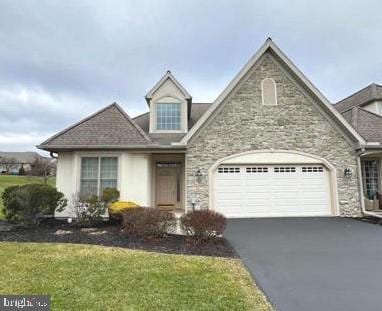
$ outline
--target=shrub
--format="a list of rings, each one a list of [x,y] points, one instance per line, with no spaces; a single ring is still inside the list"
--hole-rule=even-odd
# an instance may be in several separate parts
[[[181,217],[181,224],[182,228],[186,233],[188,235],[193,236],[198,240],[207,240],[223,234],[226,226],[226,221],[225,217],[221,214],[210,210],[196,210],[186,214]]]
[[[111,215],[122,215],[125,211],[130,210],[130,209],[139,207],[139,205],[131,201],[118,201],[111,203],[108,208],[110,216]]]
[[[103,190],[102,199],[102,201],[108,204],[114,202],[118,200],[120,196],[120,192],[115,188],[108,187]]]
[[[141,236],[148,237],[163,237],[175,224],[175,217],[172,213],[154,208],[148,208],[138,207],[125,211],[123,214],[123,228],[125,232],[131,235]]]
[[[77,195],[73,200],[73,205],[76,216],[77,221],[79,225],[84,227],[96,225],[103,221],[103,216],[106,211],[106,207],[104,202],[100,200],[97,196],[93,196],[88,198],[82,198]]]
[[[6,219],[15,221],[30,225],[38,225],[43,217],[44,216],[53,216],[55,211],[62,211],[67,204],[67,200],[65,199],[63,194],[50,185],[42,184],[27,184],[27,185],[7,187],[2,196],[4,207],[3,209]]]

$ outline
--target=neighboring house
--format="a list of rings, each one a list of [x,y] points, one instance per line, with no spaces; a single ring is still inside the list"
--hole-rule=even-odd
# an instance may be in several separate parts
[[[365,200],[367,210],[380,210],[382,206],[382,198],[379,193],[382,193],[381,184],[381,180],[382,154],[381,150],[382,136],[382,85],[372,84],[335,104],[335,107],[368,143],[368,147],[360,150],[360,154],[362,158],[362,167],[363,177],[362,181]]]
[[[0,150],[0,173],[17,174],[19,174],[19,170],[20,170],[22,166],[26,174],[27,173],[31,171],[31,164],[35,161],[36,157],[43,157],[36,152],[1,152]],[[14,159],[15,163],[11,165],[9,171],[7,171],[7,169],[6,165],[2,164],[2,159]]]
[[[132,200],[143,206],[189,211],[193,208],[210,208],[231,217],[308,216],[361,216],[364,204],[364,180],[360,177],[362,152],[381,150],[381,145],[369,142],[368,137],[359,134],[269,38],[217,98],[213,103],[193,103],[191,96],[169,71],[146,95],[149,112],[132,119],[116,104],[110,105],[52,137],[37,147],[58,154],[57,187],[69,198],[78,192],[84,195],[101,194],[104,187],[117,187],[120,191],[122,200]],[[69,208],[56,216],[63,217],[73,216]]]

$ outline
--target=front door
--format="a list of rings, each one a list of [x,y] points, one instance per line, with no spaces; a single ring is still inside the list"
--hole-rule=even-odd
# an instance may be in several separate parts
[[[156,207],[163,209],[174,209],[178,207],[180,203],[180,163],[166,163],[158,162],[156,165]]]

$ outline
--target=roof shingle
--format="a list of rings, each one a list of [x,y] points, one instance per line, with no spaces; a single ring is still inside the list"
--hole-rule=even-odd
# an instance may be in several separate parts
[[[149,134],[149,112],[147,112],[138,116],[132,119],[150,136],[150,138],[154,141],[158,142],[160,144],[164,144],[169,141],[173,142],[177,142],[181,140],[181,138],[185,135],[184,133],[180,134]],[[191,129],[194,125],[199,119],[207,110],[211,105],[211,103],[192,103],[191,107],[191,111],[190,118],[188,122],[188,129]]]
[[[88,148],[100,146],[113,146],[144,145],[148,144],[152,141],[147,134],[130,118],[118,104],[114,103],[110,105],[70,127],[53,136],[37,147],[42,149],[49,150],[56,148],[60,148],[80,146],[87,146]]]
[[[342,113],[347,111],[357,106],[361,106],[375,100],[382,100],[382,86],[374,83],[370,85],[351,95],[340,101],[334,105],[337,110]]]
[[[351,110],[350,110],[343,114],[344,118],[353,126],[366,141],[371,142],[378,142],[382,143],[382,117],[376,114],[366,110],[360,107],[355,107]]]

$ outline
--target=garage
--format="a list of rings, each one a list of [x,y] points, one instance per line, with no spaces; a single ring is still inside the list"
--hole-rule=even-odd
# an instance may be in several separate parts
[[[331,207],[330,175],[329,171],[323,164],[290,164],[286,165],[280,164],[269,165],[263,164],[224,164],[217,167],[214,174],[214,202],[215,210],[223,214],[227,217],[277,217],[312,216],[328,216],[333,214]]]

